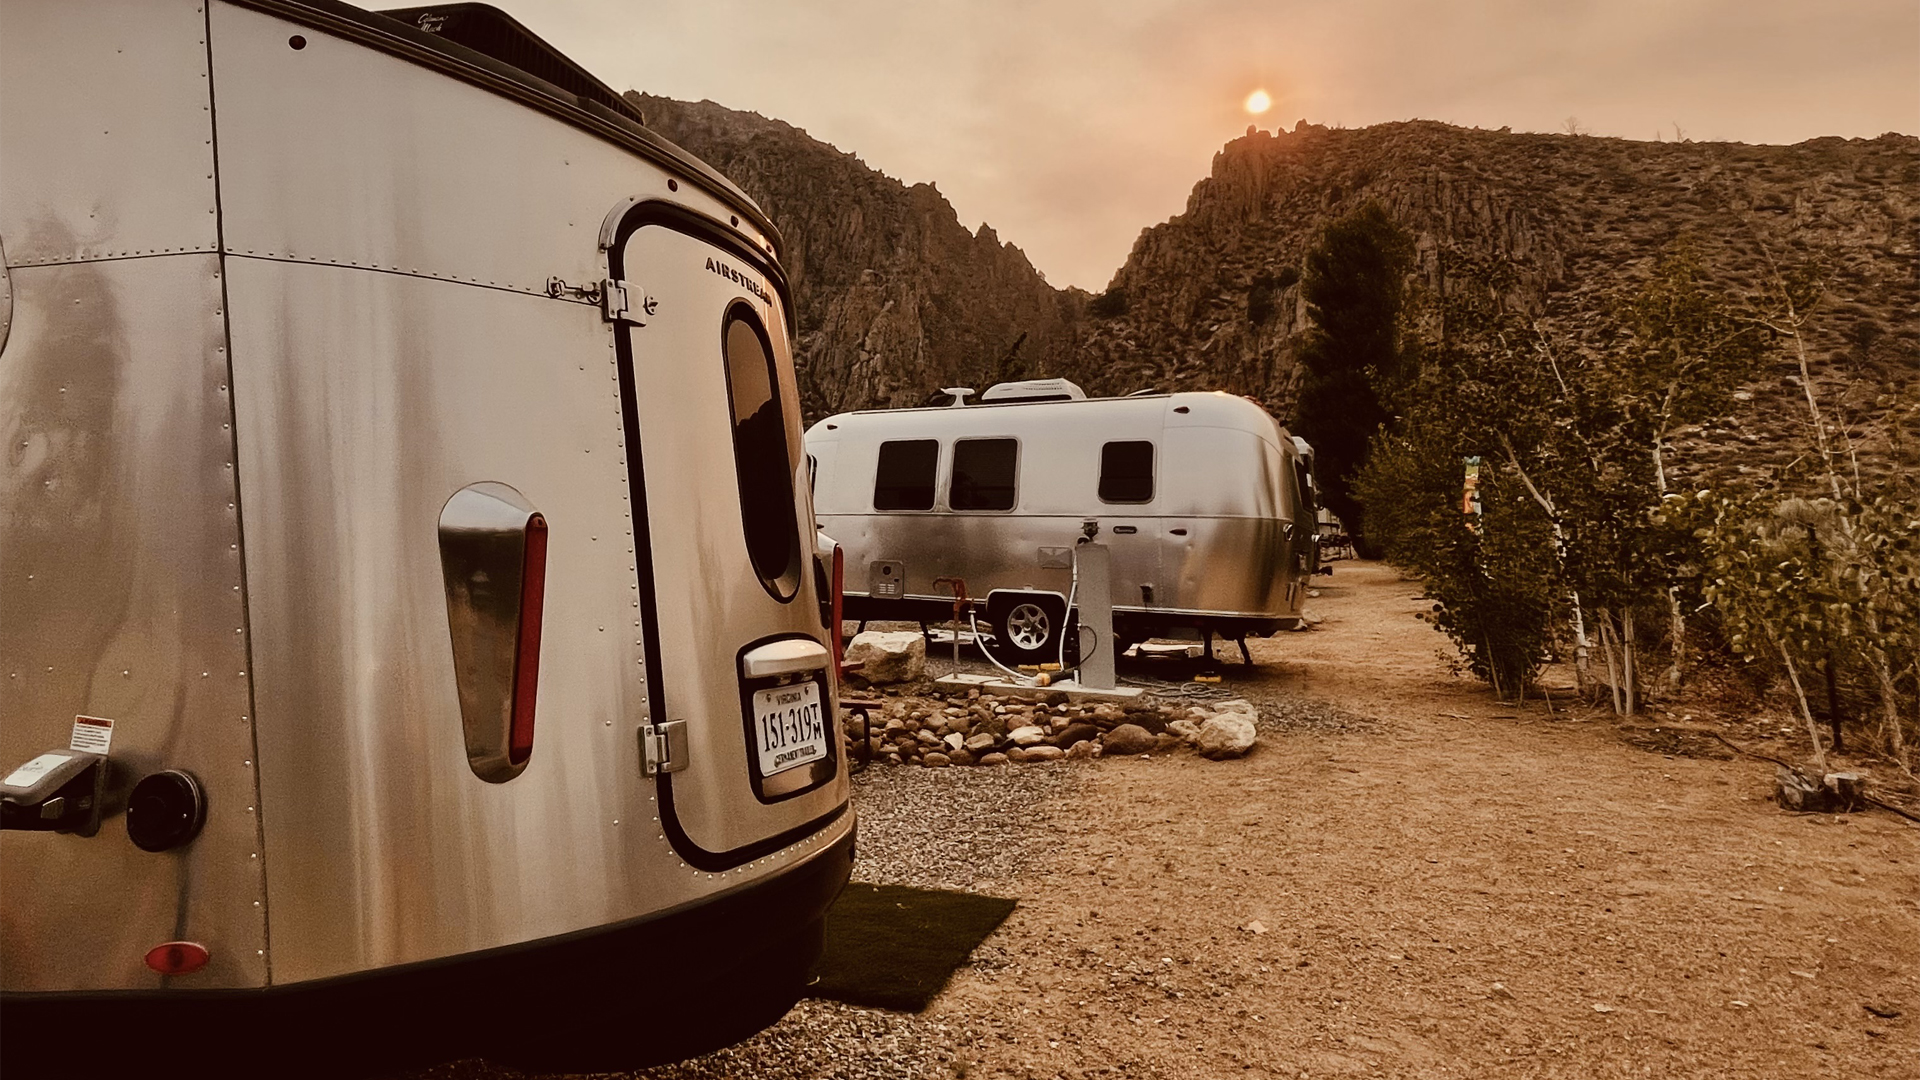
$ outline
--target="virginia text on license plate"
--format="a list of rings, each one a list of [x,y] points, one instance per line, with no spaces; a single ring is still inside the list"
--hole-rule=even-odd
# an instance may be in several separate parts
[[[753,695],[752,704],[756,725],[761,776],[770,776],[824,758],[827,748],[823,709],[819,685],[814,681],[756,691]]]

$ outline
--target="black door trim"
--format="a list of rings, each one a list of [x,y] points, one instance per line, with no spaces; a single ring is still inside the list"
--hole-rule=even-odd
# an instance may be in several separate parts
[[[654,644],[661,640],[652,553],[650,522],[637,408],[637,390],[630,324],[617,324],[615,342],[632,509],[643,640],[647,642],[646,672],[650,721],[657,724],[672,719],[662,712],[665,697],[664,678]],[[607,253],[610,277],[625,280],[624,246],[634,232],[651,225],[663,226],[725,250],[765,275],[778,292],[785,310],[790,342],[796,326],[788,284],[778,265],[711,220],[675,204],[642,201],[631,208],[622,219]],[[657,777],[657,796],[662,829],[677,854],[689,865],[708,873],[729,870],[789,846],[827,827],[848,811],[845,801],[825,814],[769,838],[719,853],[699,846],[678,821],[673,798],[673,775],[665,772]]]

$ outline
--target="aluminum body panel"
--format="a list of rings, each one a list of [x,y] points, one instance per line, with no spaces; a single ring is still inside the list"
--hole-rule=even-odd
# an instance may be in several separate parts
[[[1001,588],[1067,593],[1072,577],[1042,550],[1073,546],[1086,519],[1100,523],[1099,541],[1112,552],[1112,604],[1115,611],[1163,616],[1176,625],[1181,616],[1296,618],[1304,597],[1305,557],[1312,547],[1313,513],[1294,476],[1295,444],[1264,410],[1242,398],[1221,394],[1185,394],[1050,403],[862,412],[832,416],[812,427],[807,438],[816,476],[815,509],[823,528],[846,548],[851,582],[862,582],[873,561],[898,560],[904,564],[907,598],[946,598],[935,578],[961,577],[975,598]],[[956,438],[1012,437],[1021,441],[1017,502],[1012,512],[952,512],[945,504]],[[942,441],[933,511],[875,512],[872,498],[878,447],[882,441],[919,438]],[[1102,445],[1115,440],[1147,440],[1156,444],[1154,498],[1144,503],[1106,503],[1097,498]]]
[[[763,250],[767,239],[745,220],[735,227],[723,202],[682,178],[670,194],[667,174],[623,150],[529,107],[388,54],[253,10],[215,2],[211,19],[221,153],[222,215],[226,247],[234,254],[392,271],[544,294],[551,276],[573,286],[597,285],[605,271],[598,238],[608,210],[623,196],[646,195],[685,201]],[[298,31],[307,43],[294,51],[287,40]]]
[[[689,841],[708,854],[733,852],[817,820],[847,801],[845,762],[823,786],[770,803],[756,799],[751,788],[747,720],[743,713],[740,663],[744,652],[771,636],[804,637],[817,646],[823,634],[813,573],[801,573],[797,594],[782,603],[763,588],[749,559],[732,434],[733,417],[722,337],[727,310],[744,299],[762,318],[772,346],[792,461],[795,516],[801,538],[814,534],[786,318],[776,291],[758,283],[750,290],[737,282],[754,276],[738,257],[666,225],[647,225],[632,233],[623,250],[628,275],[644,272],[658,307],[645,326],[623,326],[631,352],[653,560],[653,591],[661,637],[657,648],[665,697],[653,710],[658,721],[686,720],[690,747],[689,767],[671,778],[674,814]],[[820,648],[814,670],[831,668],[830,654]],[[829,745],[838,755],[838,731],[829,731]]]
[[[646,715],[642,655],[634,614],[621,431],[606,329],[592,307],[399,275],[233,258],[230,285],[256,676],[276,984],[506,945],[610,922],[690,898],[690,883],[645,870],[665,853],[649,818],[650,784],[639,776],[633,729]],[[549,521],[546,613],[534,746],[524,772],[505,784],[483,782],[467,764],[438,539],[440,511],[453,493],[480,480],[510,484]]]
[[[217,225],[204,12],[195,0],[99,0],[87,3],[0,0],[0,228],[12,267],[90,259],[215,250]]]
[[[15,324],[0,360],[0,640],[0,768],[8,769],[43,751],[65,747],[77,713],[113,719],[107,817],[94,837],[10,831],[0,836],[0,989],[16,991],[188,989],[259,986],[267,981],[264,898],[258,840],[249,685],[219,257],[201,253],[13,269]],[[183,849],[155,854],[134,847],[122,811],[127,793],[142,776],[166,768],[185,769],[206,788],[209,805],[204,831]],[[212,961],[196,974],[165,980],[142,963],[149,948],[179,938],[207,945]]]

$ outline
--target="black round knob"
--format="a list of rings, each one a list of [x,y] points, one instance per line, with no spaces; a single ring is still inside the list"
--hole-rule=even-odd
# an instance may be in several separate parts
[[[129,798],[126,817],[129,836],[138,848],[152,852],[166,851],[186,844],[196,836],[204,823],[206,807],[202,788],[191,775],[182,770],[165,770],[145,777],[136,784]]]

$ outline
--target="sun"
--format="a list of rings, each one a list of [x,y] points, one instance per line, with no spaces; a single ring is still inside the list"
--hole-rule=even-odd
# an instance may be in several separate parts
[[[1245,110],[1249,113],[1255,115],[1263,114],[1269,110],[1273,103],[1269,93],[1263,89],[1257,89],[1248,95],[1244,102]]]

